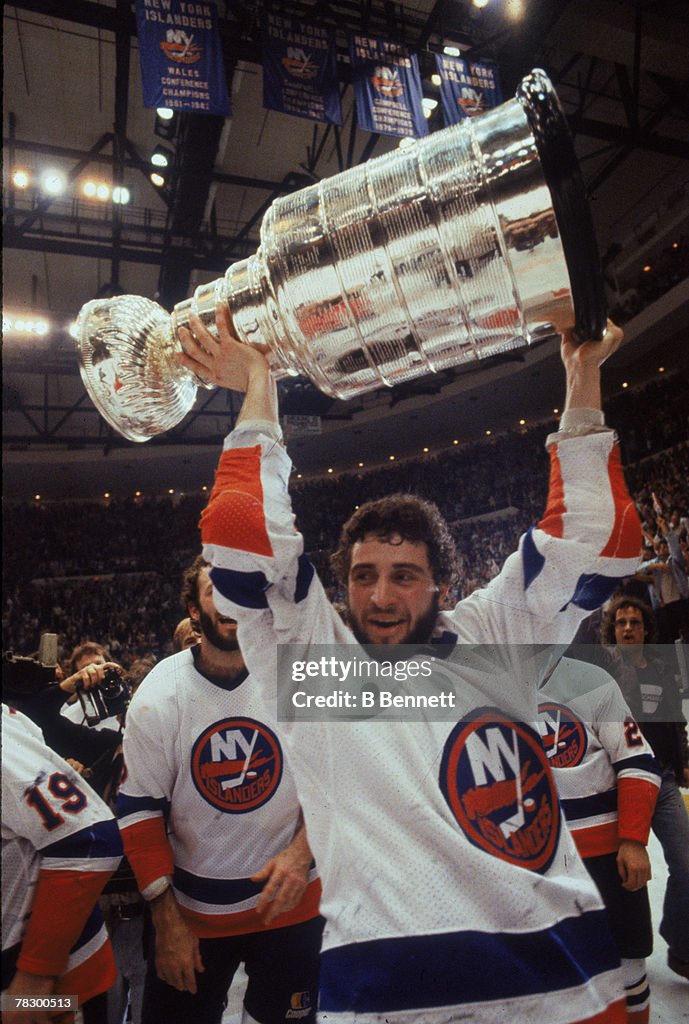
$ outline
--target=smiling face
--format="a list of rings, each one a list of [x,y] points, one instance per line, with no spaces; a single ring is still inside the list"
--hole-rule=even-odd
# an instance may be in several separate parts
[[[215,607],[212,594],[213,589],[208,566],[200,571],[198,578],[198,604],[189,603],[189,610],[192,618],[199,621],[202,635],[212,646],[221,651],[229,652],[238,650],[236,621],[219,613]]]
[[[425,643],[431,636],[441,603],[447,594],[447,587],[440,587],[435,583],[429,563],[427,543],[402,540],[398,534],[383,540],[374,534],[369,534],[353,545],[348,580],[348,599],[353,631],[360,642],[371,644]]]

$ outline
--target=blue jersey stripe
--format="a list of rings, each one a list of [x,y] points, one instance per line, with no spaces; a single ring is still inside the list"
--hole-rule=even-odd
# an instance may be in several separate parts
[[[523,538],[522,545],[522,560],[524,579],[524,590],[526,591],[541,572],[545,564],[545,558],[538,550],[533,539],[533,527],[530,527],[527,531]]]
[[[358,943],[324,951],[321,956],[320,1012],[390,1013],[398,1011],[504,1000],[575,988],[597,975],[618,966],[619,961],[607,923],[605,911],[596,911],[565,920],[546,930],[516,934],[469,931],[385,939]]]
[[[654,756],[650,754],[641,754],[635,756],[619,760],[613,763],[613,767],[616,773],[624,770],[633,769],[640,769],[644,771],[662,777],[662,771]]]
[[[89,942],[100,930],[103,925],[103,918],[98,904],[96,904],[88,918],[76,942],[69,953],[74,953]]]
[[[81,860],[88,860],[98,858],[106,858],[121,857],[123,850],[117,822],[113,819],[97,823],[61,839],[42,848],[40,852],[44,858],[73,858]]]
[[[177,890],[190,898],[203,903],[227,906],[255,897],[262,892],[265,882],[254,882],[250,878],[220,879],[210,878],[196,875],[176,866],[173,875],[173,884]]]
[[[130,815],[139,813],[143,811],[156,811],[165,814],[169,808],[170,803],[165,797],[157,798],[147,796],[141,797],[133,797],[120,792],[117,798],[116,805],[116,814],[118,819],[122,819]]]
[[[235,604],[242,607],[254,609],[260,609],[269,608],[265,592],[268,586],[268,582],[265,574],[259,571],[251,572],[244,572],[215,567],[210,573],[213,584],[223,597]]]
[[[600,608],[613,593],[619,585],[620,581],[618,577],[608,577],[601,574],[582,574],[578,580],[570,603],[585,610],[590,612]]]
[[[617,810],[617,790],[613,789],[605,792],[584,797],[565,799],[561,799],[561,803],[566,819],[573,822],[590,817],[611,812]]]
[[[315,573],[314,567],[306,555],[302,554],[299,558],[298,563],[298,569],[296,581],[294,599],[297,604],[304,600],[308,594],[309,589]]]

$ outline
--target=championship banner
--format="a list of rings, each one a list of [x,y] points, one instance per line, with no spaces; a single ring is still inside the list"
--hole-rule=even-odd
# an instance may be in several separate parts
[[[167,107],[179,111],[230,116],[231,111],[218,28],[216,5],[210,2],[190,3],[183,0],[136,0],[136,7],[144,107]]]
[[[263,85],[263,107],[315,121],[342,126],[342,115],[336,67],[336,44],[334,31],[328,28],[270,13],[264,18],[262,35]]]
[[[448,126],[459,122],[468,116],[475,116],[502,103],[502,92],[496,66],[488,63],[469,63],[462,59],[442,54],[435,54],[437,70],[441,78],[440,91],[445,123]]]
[[[401,44],[380,38],[351,34],[349,40],[358,123],[366,131],[399,137],[420,137],[428,134],[428,127],[422,106],[422,90],[417,57]]]

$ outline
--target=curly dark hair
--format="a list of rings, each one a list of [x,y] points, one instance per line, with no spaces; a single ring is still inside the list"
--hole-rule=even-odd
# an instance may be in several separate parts
[[[198,555],[190,566],[183,572],[183,580],[180,595],[180,601],[183,609],[187,612],[190,603],[198,607],[199,603],[199,577],[204,568],[210,567],[210,563],[202,555]]]
[[[616,645],[615,632],[615,621],[617,613],[621,608],[630,607],[637,609],[641,613],[644,624],[644,643],[651,644],[656,640],[656,622],[654,612],[648,604],[635,596],[622,594],[613,599],[604,610],[601,622],[601,642],[605,645],[612,646]]]
[[[435,584],[449,587],[458,577],[458,569],[456,549],[447,524],[436,505],[414,495],[397,493],[362,505],[343,526],[338,546],[331,558],[331,566],[341,585],[346,585],[351,564],[352,546],[370,533],[382,540],[389,541],[395,536],[401,537],[402,541],[426,542],[429,562]]]

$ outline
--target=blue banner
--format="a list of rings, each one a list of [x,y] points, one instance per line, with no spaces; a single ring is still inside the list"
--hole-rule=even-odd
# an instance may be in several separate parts
[[[438,73],[442,79],[440,89],[445,125],[455,124],[469,116],[474,116],[502,103],[502,92],[499,80],[497,67],[489,63],[469,63],[462,59],[442,54],[435,54]]]
[[[352,34],[349,39],[358,124],[366,131],[400,137],[420,137],[428,134],[428,127],[422,106],[422,90],[417,57],[401,44],[385,39]]]
[[[336,44],[334,31],[326,27],[300,21],[268,12],[263,23],[262,42],[263,76],[263,107],[312,120],[342,126],[342,115],[336,67]]]
[[[210,2],[185,2],[181,0],[136,0],[136,7],[144,107],[168,107],[175,110],[230,116],[231,110],[223,61],[215,4]]]

